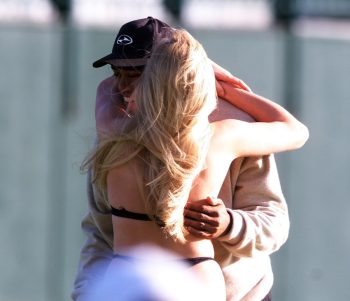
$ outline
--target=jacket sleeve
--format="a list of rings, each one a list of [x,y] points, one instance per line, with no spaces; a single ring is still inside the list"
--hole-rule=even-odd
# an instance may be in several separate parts
[[[277,250],[284,244],[287,239],[289,231],[289,218],[287,205],[283,195],[276,166],[275,160],[273,155],[260,157],[242,158],[235,161],[231,167],[230,172],[230,186],[233,196],[232,204],[228,210],[232,218],[232,228],[226,235],[220,238],[221,244],[233,255],[237,257],[251,257],[257,255],[268,255]]]
[[[91,174],[89,170],[87,178],[87,192],[88,196],[89,212],[82,222],[82,231],[86,234],[87,238],[83,246],[80,254],[78,270],[76,276],[73,290],[71,296],[74,301],[81,301],[86,300],[86,296],[89,289],[96,283],[96,279],[100,278],[104,273],[113,255],[113,228],[109,205],[105,197],[98,192],[91,183]],[[96,121],[96,127],[97,133],[99,128],[105,129],[109,124],[114,115],[118,113],[117,106],[115,105],[116,101],[120,101],[120,99],[115,97],[117,95],[113,90],[115,86],[115,76],[110,76],[104,80],[98,85],[96,97],[95,117]]]
[[[83,232],[87,235],[87,239],[82,249],[80,254],[78,270],[75,280],[73,290],[71,296],[73,301],[81,301],[86,300],[89,291],[98,280],[102,277],[108,266],[113,255],[112,247],[113,231],[110,210],[107,204],[102,202],[104,196],[98,195],[91,184],[91,177],[89,172],[87,179],[89,207],[89,212],[82,222],[82,226]],[[97,198],[100,202],[96,202]]]

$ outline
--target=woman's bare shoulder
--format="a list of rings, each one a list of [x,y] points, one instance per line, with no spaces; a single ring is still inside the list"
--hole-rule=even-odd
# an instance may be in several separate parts
[[[209,117],[209,119],[211,122],[215,121],[219,121],[225,119],[236,119],[245,121],[249,122],[253,122],[254,120],[250,115],[243,111],[226,101],[222,99],[218,99],[217,107],[212,113]]]
[[[237,145],[239,138],[241,134],[240,132],[242,128],[243,121],[235,119],[223,119],[221,120],[215,121],[211,123],[212,131],[212,136],[210,146],[211,152],[217,155],[218,154],[230,158],[230,160],[234,160],[236,157],[235,146]]]

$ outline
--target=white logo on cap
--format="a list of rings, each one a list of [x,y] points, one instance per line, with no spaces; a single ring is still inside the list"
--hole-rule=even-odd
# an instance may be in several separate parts
[[[131,37],[127,35],[121,35],[117,40],[117,44],[120,45],[128,45],[132,43],[133,43],[133,41]]]

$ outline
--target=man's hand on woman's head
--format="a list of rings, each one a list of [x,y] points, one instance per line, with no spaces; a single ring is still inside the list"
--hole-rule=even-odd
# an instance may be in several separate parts
[[[184,225],[188,232],[193,235],[200,238],[210,239],[217,238],[227,233],[231,227],[232,223],[231,215],[227,212],[226,207],[222,200],[217,198],[209,197],[208,198],[201,200],[193,202],[188,202],[185,207],[184,212]]]

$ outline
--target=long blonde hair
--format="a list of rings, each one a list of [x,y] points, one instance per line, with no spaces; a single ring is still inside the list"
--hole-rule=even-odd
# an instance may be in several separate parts
[[[188,198],[193,181],[203,167],[211,134],[209,128],[208,116],[216,105],[215,78],[211,64],[202,46],[186,30],[175,30],[171,39],[165,39],[156,46],[140,78],[135,92],[136,112],[121,134],[111,133],[105,137],[101,138],[96,148],[83,164],[83,166],[92,168],[95,182],[98,188],[105,191],[107,174],[112,168],[122,165],[135,158],[139,158],[143,164],[142,177],[144,202],[147,213],[150,217],[154,217],[162,222],[162,227],[166,235],[182,241],[184,237],[183,220],[183,210]]]

